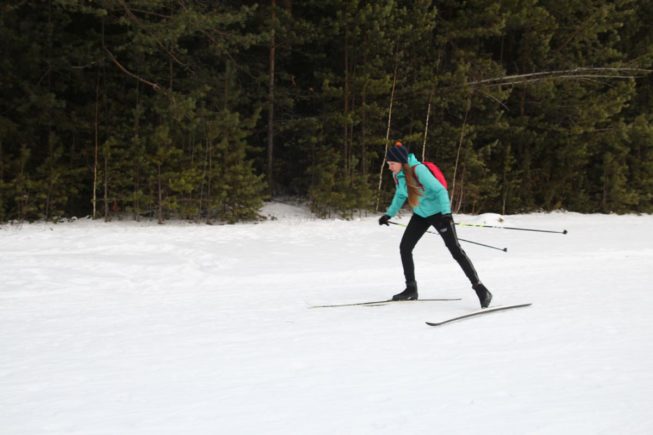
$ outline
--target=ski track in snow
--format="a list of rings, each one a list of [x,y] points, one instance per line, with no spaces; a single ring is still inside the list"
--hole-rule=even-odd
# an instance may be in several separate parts
[[[414,253],[421,298],[463,298],[454,302],[310,309],[310,305],[385,299],[404,288],[398,249],[402,229],[379,227],[374,216],[352,220],[314,220],[303,209],[270,203],[264,211],[278,219],[256,224],[213,226],[178,223],[73,222],[0,227],[0,434],[179,434],[183,433],[310,434],[465,434],[653,434],[653,318],[649,312],[653,302],[653,216],[582,215],[573,213],[455,216],[458,222],[525,227],[570,231],[561,235],[459,226],[459,237],[508,248],[508,254],[463,243],[483,281],[496,295],[492,305],[532,302],[532,307],[479,317],[435,328],[423,324],[478,309],[478,301],[457,264],[450,257],[438,235],[426,234]]]

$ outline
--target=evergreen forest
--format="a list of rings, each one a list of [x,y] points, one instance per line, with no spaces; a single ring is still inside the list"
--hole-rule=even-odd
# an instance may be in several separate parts
[[[446,175],[454,213],[512,213],[559,210],[610,213],[653,213],[653,0],[280,0],[258,1],[166,0],[2,0],[0,10],[0,222],[51,221],[87,216],[97,219],[181,219],[202,222],[234,222],[256,219],[264,200],[293,197],[307,202],[316,215],[350,217],[362,211],[383,211],[395,189],[391,175],[384,166],[385,149],[399,139],[421,159],[435,162]]]

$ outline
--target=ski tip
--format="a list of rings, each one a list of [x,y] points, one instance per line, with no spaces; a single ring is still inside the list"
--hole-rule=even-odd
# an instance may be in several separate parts
[[[499,305],[490,307],[482,308],[482,309],[458,316],[449,318],[438,322],[424,322],[429,326],[438,326],[461,320],[482,315],[482,314],[519,308],[528,307],[532,305],[532,303],[521,303],[523,304],[503,305]]]

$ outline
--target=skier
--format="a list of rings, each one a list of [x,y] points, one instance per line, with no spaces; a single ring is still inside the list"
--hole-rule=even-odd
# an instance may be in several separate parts
[[[386,160],[395,180],[396,188],[393,200],[384,215],[379,218],[379,225],[389,225],[388,221],[397,214],[407,200],[414,213],[406,228],[400,244],[400,253],[406,284],[405,290],[393,296],[392,300],[418,300],[418,288],[416,283],[412,253],[414,247],[431,225],[437,230],[453,257],[459,264],[469,280],[479,299],[482,308],[488,307],[492,299],[492,294],[481,282],[473,265],[459,243],[451,213],[450,202],[447,190],[436,178],[428,167],[418,161],[414,154],[410,153],[399,141],[387,151]]]

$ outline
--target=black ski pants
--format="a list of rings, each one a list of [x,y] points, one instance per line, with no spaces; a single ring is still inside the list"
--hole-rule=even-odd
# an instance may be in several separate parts
[[[467,277],[473,285],[480,282],[476,270],[459,243],[457,236],[454,222],[451,214],[437,214],[424,218],[414,213],[404,232],[400,245],[400,253],[406,282],[411,282],[415,281],[414,265],[412,252],[417,243],[426,232],[431,225],[437,230],[451,254],[461,267]]]

